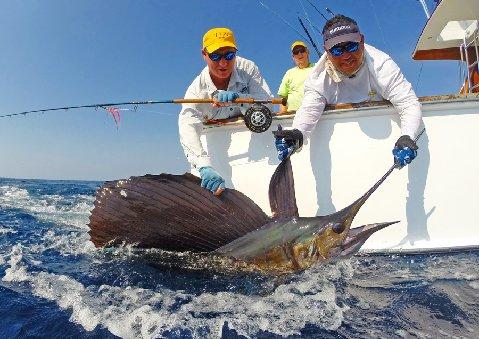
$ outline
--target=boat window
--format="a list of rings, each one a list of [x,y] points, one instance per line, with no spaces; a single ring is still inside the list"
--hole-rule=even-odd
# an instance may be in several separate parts
[[[467,38],[472,34],[478,29],[478,20],[462,20],[460,21],[449,21],[442,30],[437,38],[437,41],[462,40],[466,37]]]

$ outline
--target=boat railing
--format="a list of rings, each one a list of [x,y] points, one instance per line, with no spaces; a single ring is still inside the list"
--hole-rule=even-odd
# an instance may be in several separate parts
[[[479,22],[477,19],[474,24],[470,25],[470,27],[465,31],[463,41],[459,48],[460,48],[461,61],[462,61],[465,68],[461,73],[463,78],[466,85],[463,89],[464,89],[464,93],[475,93],[479,92],[479,70],[478,66],[479,54]]]

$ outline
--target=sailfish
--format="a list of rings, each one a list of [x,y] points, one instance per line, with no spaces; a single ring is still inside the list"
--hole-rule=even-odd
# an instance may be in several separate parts
[[[390,172],[385,175],[352,204],[332,214],[313,217],[299,217],[296,201],[292,165],[288,156],[277,167],[271,178],[269,186],[269,197],[272,216],[266,215],[264,211],[249,198],[235,189],[227,189],[218,197],[199,185],[201,179],[189,173],[181,175],[164,174],[133,177],[126,179],[106,182],[97,192],[89,223],[91,241],[98,247],[117,246],[123,244],[132,244],[141,248],[154,248],[176,252],[195,252],[228,258],[235,263],[265,272],[295,272],[307,269],[314,265],[348,257],[356,253],[373,233],[397,222],[374,223],[352,228],[352,222],[361,207],[386,178]]]

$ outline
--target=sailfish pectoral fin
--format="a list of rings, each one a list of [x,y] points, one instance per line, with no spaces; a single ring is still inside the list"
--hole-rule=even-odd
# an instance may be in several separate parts
[[[384,228],[397,223],[400,221],[394,221],[392,222],[387,222],[370,224],[350,229],[349,233],[344,242],[341,246],[341,250],[340,257],[344,258],[354,255],[369,238],[372,234]]]

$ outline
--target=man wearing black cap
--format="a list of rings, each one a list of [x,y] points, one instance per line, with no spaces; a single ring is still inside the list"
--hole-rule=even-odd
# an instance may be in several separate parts
[[[401,136],[395,144],[393,151],[394,159],[398,167],[404,166],[411,162],[416,156],[417,145],[413,140],[418,132],[421,119],[421,106],[410,84],[404,77],[396,63],[386,54],[371,46],[364,43],[364,36],[360,33],[357,23],[352,19],[342,15],[338,15],[327,21],[323,29],[324,48],[326,52],[315,66],[305,83],[305,92],[301,107],[297,111],[293,123],[292,129],[275,132],[278,156],[281,160],[302,146],[303,139],[308,137],[315,127],[327,104],[348,103],[356,103],[386,99],[392,103],[398,112],[401,123]]]

